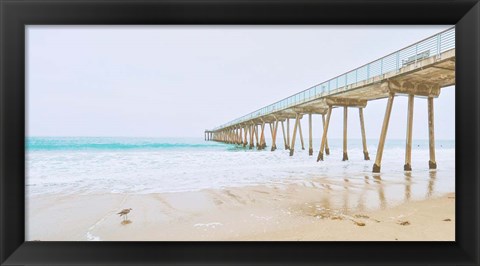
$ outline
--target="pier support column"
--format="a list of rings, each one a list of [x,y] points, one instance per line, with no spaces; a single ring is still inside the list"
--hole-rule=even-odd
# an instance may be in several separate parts
[[[328,138],[326,138],[325,141],[325,154],[328,155],[330,154],[330,152],[328,144]],[[322,114],[322,123],[324,129],[325,126],[325,116],[326,115]]]
[[[290,147],[290,133],[289,118],[286,119],[287,135],[286,134],[287,138],[287,145],[286,149],[289,149]]]
[[[329,106],[327,114],[327,119],[325,123],[324,122],[323,134],[320,148],[319,153],[317,158],[317,162],[321,160],[323,161],[323,152],[325,148],[327,137],[328,128],[330,120],[332,110],[332,106]]]
[[[274,130],[272,147],[272,151],[275,151],[277,148],[276,144],[276,140],[278,129],[278,122],[279,122],[277,118],[276,121],[274,123]]]
[[[299,114],[296,114],[296,117],[293,131],[292,140],[290,148],[290,156],[293,156],[294,152],[295,142],[297,129],[299,125]]]
[[[256,141],[255,145],[257,148],[258,150],[259,144],[259,134],[258,125],[254,125],[255,129],[255,141]]]
[[[299,114],[299,119],[298,117],[299,121],[298,126],[299,133],[302,149],[303,150],[305,150],[304,145],[304,141],[303,137],[301,124],[301,120],[303,117],[303,115],[301,114]]]
[[[271,151],[275,151],[276,149],[276,137],[278,125],[278,120],[274,121],[276,122],[270,123],[270,127],[272,138],[272,142]]]
[[[414,95],[409,93],[408,98],[408,107],[407,122],[406,143],[405,160],[404,171],[412,171],[411,164],[412,141],[413,118],[414,104]]]
[[[254,134],[255,127],[254,129],[254,125],[253,123],[250,127],[250,142],[249,149],[252,149],[254,146],[254,135],[255,133]]]
[[[392,108],[395,94],[390,92],[389,96],[386,109],[380,138],[377,150],[376,159],[372,170],[375,174],[380,172],[382,156],[383,154],[384,145],[388,128],[389,121]]]
[[[265,138],[264,134],[265,122],[262,122],[261,127],[260,141],[260,145],[257,146],[258,149],[264,149],[266,147]]]
[[[363,108],[359,108],[359,115],[361,127],[362,140],[363,148],[364,160],[370,160],[369,154],[367,149],[366,136],[365,129],[363,112]]]
[[[240,125],[238,128],[237,143],[239,145],[243,145],[242,131],[242,127]]]
[[[269,126],[271,134],[272,141],[271,150],[272,152],[274,149],[274,142],[275,144],[274,135],[274,123],[272,124],[273,123],[269,123]]]
[[[347,143],[347,125],[348,111],[348,107],[346,106],[344,106],[344,112],[343,135],[343,157],[342,161],[346,161],[348,160]]]
[[[237,146],[240,142],[240,137],[239,139],[240,132],[239,134],[240,128],[236,127],[234,131],[234,142]]]
[[[429,150],[430,156],[429,165],[429,169],[436,169],[437,167],[435,156],[435,148],[434,127],[434,112],[433,97],[428,97],[428,114],[429,134]]]
[[[248,145],[247,138],[248,128],[245,124],[243,131],[244,135],[243,136],[243,147],[246,147],[247,143]]]
[[[313,149],[312,132],[312,115],[313,114],[309,113],[309,156],[312,156],[313,154]]]
[[[238,142],[238,129],[235,127],[232,131],[232,142],[233,144],[237,144]]]
[[[285,150],[289,149],[288,148],[288,143],[286,137],[284,123],[284,121],[281,121],[282,130],[284,142]]]

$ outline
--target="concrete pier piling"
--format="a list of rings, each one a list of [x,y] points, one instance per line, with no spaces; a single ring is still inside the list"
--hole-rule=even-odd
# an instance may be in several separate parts
[[[259,143],[259,130],[258,126],[259,127],[258,125],[254,125],[255,129],[255,147],[257,147],[257,150],[260,144]]]
[[[275,121],[271,123],[270,124],[271,133],[272,137],[272,142],[271,151],[275,151],[276,149],[276,138],[278,126],[278,119],[275,119]]]
[[[312,131],[312,114],[310,113],[308,114],[309,120],[309,156],[312,156],[313,154],[313,148]]]
[[[245,124],[244,127],[244,131],[243,129],[244,135],[243,147],[246,147],[248,144],[247,138],[248,132],[248,128]]]
[[[290,147],[290,156],[293,156],[294,152],[295,144],[297,129],[299,127],[300,115],[298,114],[296,114],[295,122],[293,130],[292,141]]]
[[[319,153],[317,158],[317,162],[319,161],[323,161],[323,152],[325,148],[329,124],[332,111],[332,106],[329,106],[328,110],[327,117],[324,127],[322,139],[320,148]]]
[[[249,149],[253,149],[254,145],[254,137],[255,133],[254,130],[255,132],[255,127],[253,123],[252,124],[250,127],[250,142]]]
[[[389,96],[386,109],[381,133],[377,150],[376,158],[372,171],[375,173],[379,173],[381,168],[381,161],[382,159],[384,146],[387,132],[392,108],[395,95],[395,93],[390,93]]]
[[[363,109],[361,106],[359,109],[359,116],[361,128],[362,140],[363,152],[364,156],[364,160],[370,160],[370,159],[367,147],[366,138],[365,127],[364,122]]]
[[[291,119],[287,118],[286,121],[286,129],[287,127],[286,131],[287,133],[286,138],[287,142],[286,140],[287,145],[286,149],[290,149],[290,125],[289,120]]]
[[[239,124],[238,130],[237,141],[238,145],[243,145],[243,140],[242,136],[243,136],[242,128]]]
[[[266,122],[262,121],[261,127],[260,142],[258,146],[257,144],[257,149],[261,150],[262,148],[263,150],[266,145],[265,142],[264,131],[265,127],[265,123]]]
[[[282,131],[283,133],[284,145],[286,151],[288,148],[288,144],[285,131],[284,122],[285,121],[281,121]]]
[[[330,155],[330,150],[328,144],[328,139],[326,136],[325,143],[325,153],[326,155]],[[325,126],[325,114],[322,114],[322,123],[324,129]]]
[[[344,110],[343,125],[343,157],[342,161],[346,161],[348,160],[347,143],[347,129],[348,107],[346,106],[344,106]]]
[[[280,121],[276,118],[274,119],[276,119],[275,123],[274,132],[274,137],[275,141],[274,150],[278,149],[277,148],[277,143],[276,145],[277,141],[278,129],[279,123]]]
[[[411,163],[412,143],[413,127],[413,121],[414,101],[414,97],[413,93],[408,95],[407,126],[406,139],[405,158],[404,171],[410,171],[412,170]]]
[[[430,157],[429,164],[429,169],[436,169],[437,167],[435,156],[435,148],[434,127],[434,112],[433,97],[429,96],[431,97],[428,97],[428,116],[429,136],[429,153]]]
[[[298,125],[299,135],[301,143],[302,150],[305,150],[304,143],[303,135],[302,133],[301,120],[303,117],[304,116],[300,114],[299,117],[299,121]]]

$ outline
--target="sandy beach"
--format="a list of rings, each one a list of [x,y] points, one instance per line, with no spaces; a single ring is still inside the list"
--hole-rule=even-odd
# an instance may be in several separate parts
[[[377,182],[368,182],[365,188],[357,191],[345,181],[343,190],[333,190],[334,184],[325,184],[323,188],[300,185],[258,186],[218,189],[208,189],[192,192],[137,194],[85,194],[36,196],[29,199],[27,206],[27,220],[36,222],[27,225],[27,240],[47,241],[52,240],[75,241],[97,240],[110,241],[149,241],[258,240],[288,241],[331,240],[363,241],[367,240],[406,241],[428,240],[455,241],[455,193],[432,196],[421,200],[410,199],[406,189],[403,200],[390,200],[384,190],[380,190]],[[133,208],[126,224],[116,213],[124,208]]]

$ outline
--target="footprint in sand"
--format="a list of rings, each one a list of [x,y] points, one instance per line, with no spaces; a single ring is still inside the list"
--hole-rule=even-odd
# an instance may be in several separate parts
[[[447,218],[447,219],[442,220],[444,221],[451,221],[451,219]]]
[[[369,216],[361,214],[357,214],[353,216],[356,218],[364,218],[366,219],[371,218]]]
[[[372,218],[369,217],[369,216],[361,214],[357,214],[353,216],[356,218],[358,218],[369,219],[378,223],[380,223],[380,221],[376,219]]]
[[[363,222],[357,221],[353,221],[355,225],[360,226],[365,226],[365,223]]]
[[[403,226],[410,225],[410,222],[408,221],[399,221],[398,224]]]
[[[215,205],[218,206],[223,204],[224,202],[221,200],[217,198],[214,198],[213,200]]]

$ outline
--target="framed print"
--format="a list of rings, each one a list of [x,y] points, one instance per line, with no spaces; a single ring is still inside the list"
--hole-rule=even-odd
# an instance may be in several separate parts
[[[479,4],[475,1],[450,2],[288,1],[257,2],[243,1],[208,2],[200,1],[33,1],[23,2],[4,0],[1,4],[1,253],[1,265],[56,264],[397,264],[431,264],[474,265],[478,263],[478,130]]]

